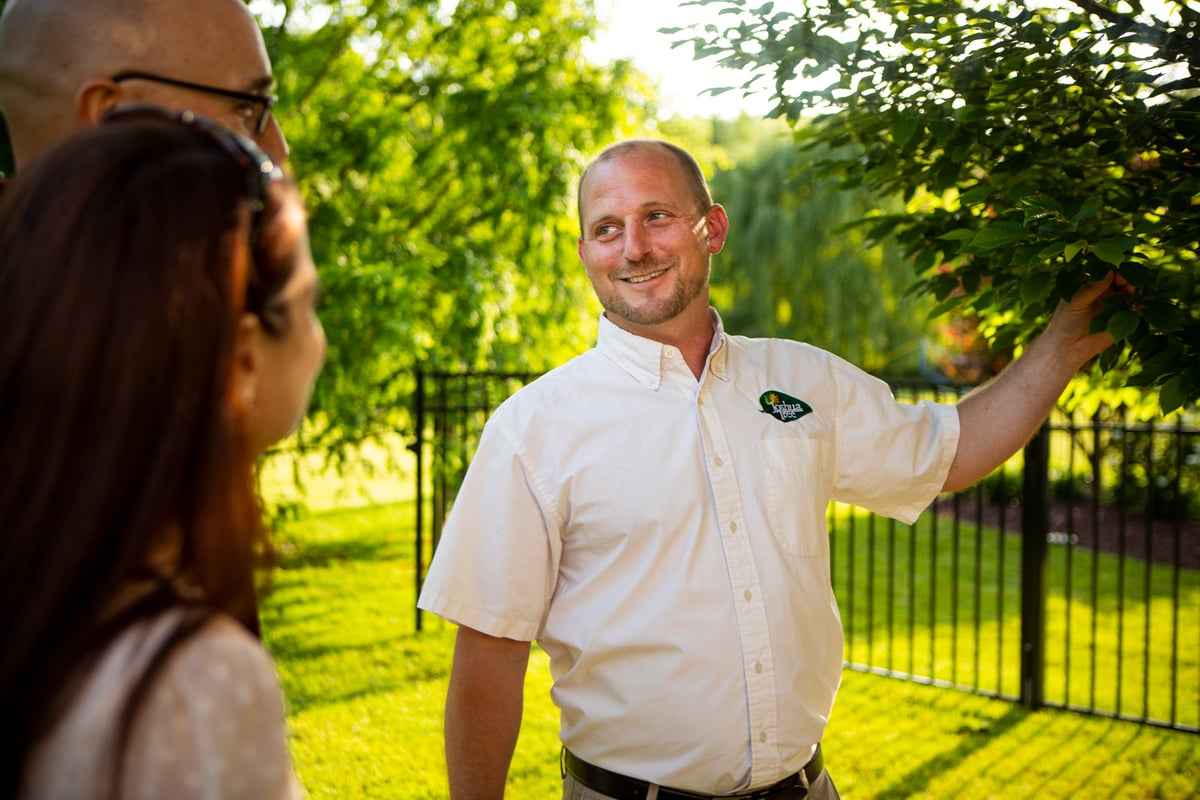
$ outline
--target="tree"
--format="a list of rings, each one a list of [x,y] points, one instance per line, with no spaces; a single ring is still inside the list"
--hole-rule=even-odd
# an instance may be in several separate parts
[[[879,206],[880,200],[865,190],[835,192],[834,181],[818,174],[813,167],[815,153],[803,153],[780,143],[760,151],[756,158],[715,174],[712,189],[727,202],[732,224],[731,236],[718,263],[714,292],[718,298],[726,290],[730,295],[728,319],[731,328],[748,333],[804,340],[833,351],[876,374],[914,373],[921,340],[927,326],[923,317],[932,303],[900,304],[911,277],[911,269],[893,245],[868,245],[863,230],[845,229],[846,224]]]
[[[597,310],[574,251],[571,188],[586,155],[609,141],[642,112],[639,77],[625,64],[595,67],[582,58],[581,45],[596,23],[588,8],[567,0],[540,0],[516,4],[495,0],[400,2],[375,0],[368,3],[275,2],[253,4],[268,24],[266,37],[280,85],[282,122],[292,148],[292,165],[308,197],[314,254],[322,273],[322,315],[330,341],[330,358],[315,395],[307,444],[338,453],[362,439],[406,426],[413,368],[543,370],[590,345]]]
[[[744,0],[696,0],[699,4],[720,6],[732,22],[695,33],[698,57],[717,55],[724,65],[747,71],[746,88],[768,81],[778,102],[775,112],[795,125],[800,142],[831,148],[822,166],[845,187],[864,186],[902,198],[907,206],[897,213],[879,212],[862,220],[871,241],[894,237],[921,276],[916,286],[940,301],[937,310],[979,314],[995,348],[1022,344],[1040,328],[1057,302],[1082,284],[1116,269],[1138,288],[1135,296],[1113,299],[1097,321],[1119,341],[1094,367],[1094,379],[1156,389],[1164,413],[1200,400],[1200,303],[1196,303],[1197,255],[1200,250],[1200,93],[1200,13],[1179,0],[1168,0],[1154,11],[1137,0],[1106,4],[1093,0],[1041,4],[958,0],[942,2],[875,0],[812,0],[801,11],[779,10],[770,1],[752,9]]]

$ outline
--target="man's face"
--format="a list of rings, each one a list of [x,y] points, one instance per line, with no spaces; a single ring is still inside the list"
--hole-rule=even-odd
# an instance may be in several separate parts
[[[708,325],[708,281],[711,254],[721,250],[727,226],[724,210],[717,204],[704,213],[690,189],[684,170],[670,153],[655,146],[627,152],[595,165],[588,174],[579,197],[583,228],[577,249],[595,291],[611,322],[633,332],[655,339],[657,333],[683,325]]]
[[[221,90],[264,96],[269,95],[272,84],[271,68],[261,34],[254,19],[240,0],[216,0],[212,2],[171,3],[171,10],[163,13],[163,20],[156,31],[155,64],[130,65],[130,70]],[[150,103],[172,109],[195,111],[255,140],[264,151],[279,163],[286,161],[287,147],[279,126],[272,113],[261,132],[257,129],[264,107],[263,103],[196,88],[186,88],[146,78],[129,78],[119,82],[126,101]]]

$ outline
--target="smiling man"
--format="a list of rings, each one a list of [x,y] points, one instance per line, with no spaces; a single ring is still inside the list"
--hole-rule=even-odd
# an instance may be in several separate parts
[[[242,0],[8,0],[0,20],[0,103],[9,131],[17,168],[75,130],[95,124],[108,109],[120,103],[148,103],[176,110],[191,109],[251,138],[279,164],[287,158],[287,146],[273,114],[272,73],[260,30]]]
[[[517,392],[491,417],[444,529],[419,604],[459,625],[446,709],[446,750],[452,800],[500,799],[520,725],[530,641],[536,640],[550,657],[554,701],[561,710],[565,799],[837,798],[819,745],[840,681],[843,637],[831,580],[825,507],[836,499],[911,523],[940,491],[959,489],[988,473],[1031,436],[1077,368],[1113,341],[1107,334],[1088,335],[1088,326],[1114,279],[1086,287],[1059,308],[1046,332],[1003,375],[956,405],[896,403],[886,385],[830,353],[799,342],[729,335],[709,302],[709,263],[729,234],[728,216],[711,198],[700,168],[688,153],[663,141],[629,140],[605,149],[581,178],[579,255],[604,309],[596,347]]]

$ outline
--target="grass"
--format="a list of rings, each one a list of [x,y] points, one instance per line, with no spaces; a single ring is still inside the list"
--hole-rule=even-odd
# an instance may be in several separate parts
[[[294,760],[310,798],[446,798],[440,720],[453,644],[453,628],[427,616],[425,632],[414,630],[413,505],[401,503],[318,513],[291,524],[279,539],[284,559],[262,613],[266,642],[275,656],[287,699]],[[1134,723],[1057,711],[1031,712],[1010,702],[848,670],[824,743],[829,767],[845,798],[892,798],[1195,798],[1200,777],[1200,737]],[[545,656],[535,649],[526,683],[526,711],[506,795],[517,800],[559,797],[557,711],[548,700],[549,672]]]

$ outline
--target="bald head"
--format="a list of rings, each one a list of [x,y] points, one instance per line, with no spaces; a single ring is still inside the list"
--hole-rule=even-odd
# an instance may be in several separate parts
[[[241,0],[8,0],[0,20],[0,107],[7,121],[18,166],[75,130],[95,123],[109,107],[125,102],[144,102],[175,109],[189,108],[259,140],[264,149],[281,162],[287,150],[274,120],[260,136],[253,128],[254,118],[244,99],[148,80],[111,81],[112,76],[133,71],[235,92],[266,95],[271,83],[270,64],[257,23]]]

